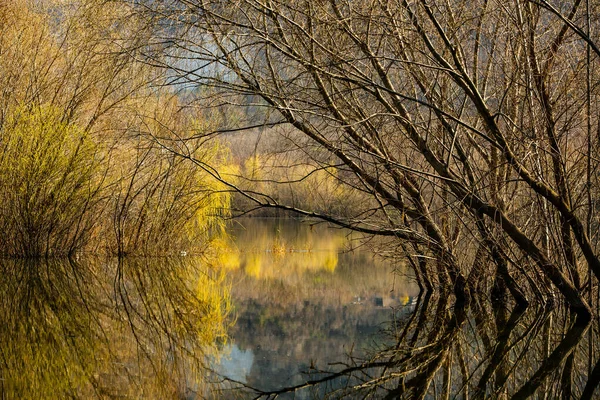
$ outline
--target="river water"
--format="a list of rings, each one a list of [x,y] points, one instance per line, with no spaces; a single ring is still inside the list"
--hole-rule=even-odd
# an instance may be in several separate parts
[[[470,303],[456,305],[450,295],[419,295],[405,266],[378,258],[346,231],[292,220],[249,219],[232,222],[226,235],[217,235],[202,255],[179,254],[172,257],[111,259],[84,257],[72,259],[0,260],[0,399],[201,399],[286,399],[447,399],[458,398],[481,399],[600,399],[600,322],[598,318],[600,298],[596,286],[585,294],[595,313],[591,321],[579,317],[563,306],[538,304],[517,308],[511,301],[473,297]]]
[[[349,356],[361,358],[381,337],[380,333],[392,319],[407,316],[411,311],[419,291],[400,264],[395,266],[375,256],[366,248],[351,249],[360,244],[347,231],[331,228],[325,224],[313,225],[292,220],[260,219],[247,219],[232,226],[237,266],[229,271],[236,322],[230,332],[231,342],[226,347],[218,368],[223,375],[242,383],[265,390],[299,384],[308,377],[307,372],[331,370],[330,364],[347,361]],[[296,392],[296,398],[310,395]]]

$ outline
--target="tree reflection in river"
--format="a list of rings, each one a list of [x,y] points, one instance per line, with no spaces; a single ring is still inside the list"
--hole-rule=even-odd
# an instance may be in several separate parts
[[[356,245],[344,230],[332,229],[323,224],[313,226],[293,220],[261,219],[244,219],[231,230],[235,240],[222,249],[226,254],[217,258],[227,265],[233,303],[235,308],[236,323],[230,331],[231,340],[220,363],[216,369],[225,376],[252,386],[273,390],[286,384],[299,384],[306,377],[301,373],[313,367],[328,368],[328,363],[338,361],[348,354],[358,355],[383,337],[377,334],[394,315],[393,309],[408,303],[419,292],[416,285],[393,271],[394,267],[364,248],[359,251],[349,251],[350,246]],[[234,398],[245,395],[228,391],[219,394],[218,398]],[[295,399],[316,398],[310,393],[296,393]],[[409,307],[401,312],[405,315],[411,313]]]
[[[315,226],[318,241],[301,232],[312,228],[292,228],[276,223],[255,222],[257,229],[248,229],[247,245],[243,245],[238,234],[237,250],[228,250],[228,285],[221,273],[211,273],[190,257],[177,258],[108,260],[2,260],[0,266],[0,397],[9,399],[100,398],[128,397],[158,399],[209,397],[215,375],[207,374],[206,355],[213,359],[224,349],[223,370],[236,380],[239,390],[213,393],[215,398],[391,398],[422,399],[595,398],[600,377],[599,320],[578,320],[567,308],[517,308],[476,298],[467,305],[458,305],[446,297],[413,299],[415,288],[402,279],[395,281],[389,267],[366,253],[348,253],[342,250],[346,244],[343,232],[335,231],[333,239]],[[227,326],[230,290],[235,302],[237,321],[234,327]],[[256,254],[261,254],[260,275],[247,259]],[[222,346],[227,327],[233,340]],[[273,252],[274,243],[285,247],[286,251]],[[275,233],[270,239],[260,229]],[[362,354],[357,348],[370,348]],[[334,267],[326,261],[336,259]]]
[[[578,320],[566,307],[546,308],[533,305],[526,308],[516,308],[506,301],[493,301],[476,297],[468,304],[455,304],[453,298],[424,296],[406,306],[405,296],[416,296],[416,290],[405,279],[392,277],[390,269],[366,253],[359,254],[342,251],[349,244],[342,231],[326,231],[281,221],[246,221],[238,234],[237,266],[229,273],[233,277],[232,296],[236,305],[238,320],[231,333],[240,368],[235,374],[240,398],[283,398],[306,399],[336,398],[467,399],[576,398],[589,399],[599,395],[597,388],[600,378],[600,354],[599,321]],[[314,255],[291,252],[273,254],[274,243],[285,243],[290,250],[308,248]],[[324,267],[331,251],[336,253],[337,262],[334,269]],[[248,259],[260,252],[260,275]],[[355,350],[371,344],[371,351],[365,354]],[[386,325],[385,337],[376,333]]]
[[[0,262],[0,299],[0,397],[9,399],[104,398],[125,397],[148,398],[179,398],[208,389],[204,384],[206,354],[213,352],[214,345],[226,332],[227,297],[219,278],[199,270],[196,262],[182,258],[140,259],[117,260],[4,260]]]
[[[504,305],[474,302],[466,306],[453,305],[447,298],[422,297],[415,311],[409,318],[398,319],[388,332],[394,344],[375,352],[371,359],[351,360],[334,372],[313,370],[309,379],[300,384],[266,390],[257,385],[250,393],[257,398],[272,398],[308,389],[320,394],[318,398],[445,399],[453,398],[474,399],[524,399],[533,396],[540,399],[571,398],[590,399],[598,395],[600,364],[595,364],[600,354],[598,322],[579,319],[567,309],[508,308]],[[345,385],[340,386],[339,381],[343,376]]]

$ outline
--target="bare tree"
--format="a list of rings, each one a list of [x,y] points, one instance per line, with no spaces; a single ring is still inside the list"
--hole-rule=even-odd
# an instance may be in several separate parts
[[[318,165],[336,167],[338,180],[369,195],[375,207],[357,211],[354,219],[296,209],[300,214],[316,216],[367,233],[398,238],[424,286],[451,288],[460,300],[472,292],[507,289],[521,303],[531,296],[549,300],[557,290],[581,316],[589,317],[589,306],[580,289],[600,279],[596,216],[598,135],[589,135],[589,127],[598,125],[596,33],[584,30],[587,20],[593,27],[596,3],[586,9],[580,1],[555,3],[528,0],[434,1],[417,0],[295,1],[248,0],[230,1],[174,0],[167,2],[136,2],[131,10],[144,14],[155,35],[141,50],[147,60],[167,69],[170,82],[197,88],[196,95],[232,105],[264,109],[264,123],[292,125],[294,142],[308,153]],[[295,208],[275,201],[269,194],[244,193],[260,207]],[[244,186],[230,186],[244,192]]]

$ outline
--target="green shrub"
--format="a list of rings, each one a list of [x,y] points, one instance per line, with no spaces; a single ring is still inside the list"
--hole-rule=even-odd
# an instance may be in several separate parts
[[[3,232],[0,238],[0,252],[5,255],[31,257],[69,255],[85,246],[96,223],[100,195],[102,168],[95,144],[83,130],[72,124],[63,123],[61,111],[48,106],[35,107],[21,107],[7,118],[0,132],[0,222]]]
[[[67,256],[79,251],[117,255],[161,255],[200,251],[207,232],[217,224],[219,215],[229,207],[229,196],[218,182],[188,159],[180,156],[158,144],[151,134],[123,138],[112,144],[97,134],[93,136],[76,125],[62,121],[63,113],[53,106],[21,107],[7,118],[0,132],[0,226],[4,233],[0,238],[0,257],[34,257]],[[218,163],[219,147],[196,144],[189,140],[186,144],[193,159]]]
[[[106,237],[112,237],[108,242],[108,253],[120,255],[169,255],[178,254],[182,251],[189,253],[199,252],[209,230],[214,227],[223,211],[227,212],[229,205],[229,196],[218,182],[189,160],[176,154],[172,151],[159,145],[154,140],[144,138],[135,143],[129,142],[120,153],[119,172],[113,171],[118,180],[111,190],[111,223]],[[190,149],[190,157],[198,160],[215,162],[219,150],[217,146],[194,146],[190,140],[186,145]]]

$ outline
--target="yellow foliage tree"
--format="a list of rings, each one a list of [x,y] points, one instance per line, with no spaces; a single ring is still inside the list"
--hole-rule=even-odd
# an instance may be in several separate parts
[[[0,198],[2,202],[0,209],[0,221],[4,233],[0,239],[0,252],[5,255],[28,257],[71,254],[85,245],[98,221],[93,217],[101,211],[102,167],[97,151],[97,146],[85,132],[75,125],[62,122],[62,112],[50,106],[20,108],[7,118],[0,133]]]

